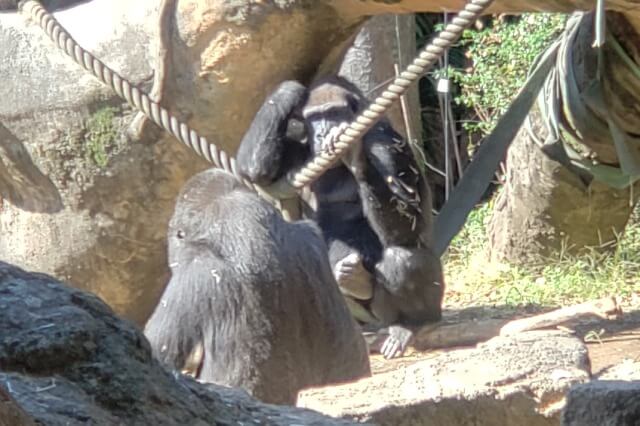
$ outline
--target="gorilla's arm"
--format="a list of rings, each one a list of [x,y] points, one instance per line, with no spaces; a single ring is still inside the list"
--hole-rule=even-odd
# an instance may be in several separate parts
[[[431,199],[429,189],[425,179],[418,167],[408,144],[388,124],[376,127],[364,137],[358,158],[351,156],[350,161],[360,163],[364,171],[363,178],[358,179],[358,188],[364,214],[384,246],[405,246],[422,247],[429,242],[431,230]]]
[[[428,247],[431,230],[431,200],[428,186],[418,167],[410,147],[392,128],[388,123],[382,122],[366,134],[360,148],[350,160],[359,162],[364,171],[364,178],[357,181],[364,214],[385,247],[382,259],[376,264],[375,279],[377,285],[370,306],[371,313],[384,324],[392,324],[384,330],[385,336],[377,349],[387,358],[393,358],[402,354],[413,338],[414,330],[427,322],[440,320],[442,313],[441,307],[444,290],[444,280],[440,260]]]
[[[430,248],[409,248],[396,246],[385,249],[382,261],[377,264],[375,273],[377,282],[381,284],[378,289],[378,294],[371,303],[371,309],[374,315],[384,318],[388,324],[394,324],[386,329],[386,335],[379,350],[386,358],[393,358],[402,354],[413,338],[414,330],[428,322],[440,321],[442,314],[442,303],[445,285],[441,262]]]
[[[422,177],[408,142],[399,134],[395,131],[389,123],[383,121],[374,127],[363,139],[363,150],[368,162],[384,180],[392,194],[401,202],[405,204],[408,211],[412,214],[421,214],[421,198],[419,193]]]
[[[209,303],[202,303],[210,297],[211,291],[206,290],[213,285],[212,267],[217,262],[204,252],[200,252],[198,256],[192,260],[172,267],[172,276],[155,311],[146,324],[145,333],[154,351],[155,357],[163,363],[177,370],[182,370],[191,354],[204,343],[204,331],[201,326],[207,322],[203,320],[211,317],[212,313],[208,311]]]
[[[274,182],[291,169],[303,163],[307,156],[308,150],[301,142],[306,132],[301,118],[296,117],[297,110],[302,107],[307,97],[307,88],[295,81],[285,81],[271,94],[257,112],[252,123],[243,138],[236,156],[240,172],[252,182],[265,186]]]

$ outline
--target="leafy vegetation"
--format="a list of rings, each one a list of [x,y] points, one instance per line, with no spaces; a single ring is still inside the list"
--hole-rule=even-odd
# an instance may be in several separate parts
[[[489,240],[486,225],[493,207],[491,201],[472,212],[464,228],[453,242],[445,258],[445,270],[447,274],[447,302],[453,306],[486,305],[505,305],[514,307],[531,305],[546,306],[564,305],[614,294],[623,297],[632,297],[640,292],[640,283],[637,278],[640,272],[640,210],[636,211],[624,236],[620,236],[615,254],[604,254],[594,250],[579,256],[573,256],[563,252],[532,265],[514,266],[488,261]],[[459,90],[457,98],[458,105],[476,114],[465,126],[468,131],[487,135],[524,82],[532,62],[561,32],[565,21],[565,15],[539,14],[527,14],[512,23],[494,20],[492,26],[481,31],[466,31],[457,50],[466,49],[466,56],[473,61],[473,66],[465,71],[461,66],[451,72]],[[457,54],[455,62],[460,62]]]
[[[466,48],[467,55],[473,64],[469,69],[452,69],[451,78],[460,85],[461,92],[455,101],[476,111],[478,119],[466,122],[466,129],[487,135],[492,130],[498,119],[506,110],[510,103],[526,80],[527,74],[535,58],[562,32],[566,19],[566,14],[524,14],[515,23],[508,20],[493,19],[493,25],[480,31],[466,30],[461,38],[461,45]]]

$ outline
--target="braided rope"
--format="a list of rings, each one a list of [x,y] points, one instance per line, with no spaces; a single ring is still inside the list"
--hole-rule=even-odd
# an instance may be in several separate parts
[[[116,92],[121,97],[144,113],[148,118],[217,167],[231,173],[249,188],[256,191],[258,187],[242,177],[237,169],[236,160],[198,134],[184,123],[176,119],[163,107],[152,100],[145,94],[80,46],[52,15],[47,12],[37,0],[22,0],[19,5],[19,10],[35,20],[55,44],[78,64]],[[298,190],[311,183],[338,161],[345,151],[365,134],[407,90],[410,85],[421,77],[461,35],[463,31],[481,15],[493,0],[470,0],[462,11],[425,47],[408,67],[338,136],[332,152],[321,152],[292,176],[290,186]]]

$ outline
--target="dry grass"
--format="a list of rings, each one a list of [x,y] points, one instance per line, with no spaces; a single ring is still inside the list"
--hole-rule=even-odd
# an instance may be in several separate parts
[[[491,214],[490,205],[485,205],[472,212],[466,226],[453,242],[444,260],[448,286],[446,304],[453,307],[506,305],[516,307],[535,305],[543,307],[559,306],[612,295],[619,296],[623,301],[639,297],[640,291],[640,215],[637,209],[624,235],[619,238],[616,252],[612,254],[603,254],[591,249],[581,257],[560,253],[535,265],[517,266],[489,262],[487,253],[488,243],[486,223]]]

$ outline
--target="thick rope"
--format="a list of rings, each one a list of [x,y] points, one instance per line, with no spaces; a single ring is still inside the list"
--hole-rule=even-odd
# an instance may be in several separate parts
[[[167,110],[152,100],[144,93],[131,85],[128,81],[78,45],[59,23],[35,0],[22,0],[19,5],[19,10],[33,19],[61,49],[77,63],[115,91],[120,96],[140,110],[154,122],[217,167],[231,173],[250,189],[257,190],[256,186],[242,177],[238,171],[235,159],[231,157],[171,115]],[[311,183],[337,162],[347,149],[362,137],[408,89],[410,85],[421,77],[439,58],[444,52],[458,40],[465,28],[469,27],[485,10],[494,0],[470,0],[462,11],[445,28],[388,87],[385,91],[356,118],[338,137],[331,152],[322,152],[293,175],[290,186],[298,190]]]

